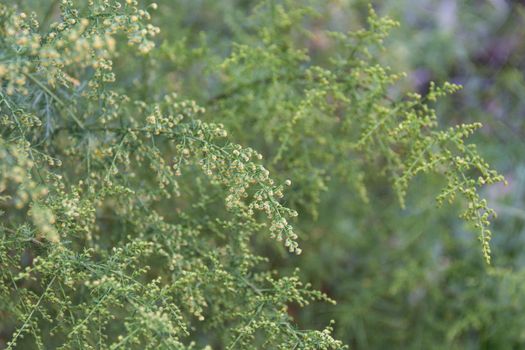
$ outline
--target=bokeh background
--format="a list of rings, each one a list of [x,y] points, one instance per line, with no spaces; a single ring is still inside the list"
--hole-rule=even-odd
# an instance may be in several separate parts
[[[300,266],[303,278],[336,300],[338,305],[316,304],[303,309],[289,308],[299,326],[320,328],[333,318],[336,322],[336,333],[354,349],[525,349],[525,1],[485,0],[387,0],[371,2],[374,8],[381,16],[389,16],[401,22],[385,42],[385,50],[374,52],[383,64],[407,73],[407,77],[391,89],[394,97],[411,90],[425,94],[431,81],[441,83],[448,81],[461,84],[464,88],[454,95],[441,100],[437,105],[440,124],[445,127],[465,122],[481,121],[484,126],[471,140],[478,144],[482,155],[507,178],[508,186],[496,185],[485,189],[483,194],[499,215],[494,224],[492,245],[493,261],[491,267],[485,264],[471,229],[457,217],[459,204],[438,209],[434,200],[438,178],[417,178],[410,188],[406,209],[401,209],[387,181],[372,176],[368,204],[364,205],[347,186],[333,182],[322,196],[318,217],[301,216],[303,256],[291,257],[273,243],[259,243],[261,253],[269,257],[273,268],[285,274]],[[153,14],[153,22],[161,28],[157,53],[139,63],[121,58],[118,68],[130,86],[138,87],[143,94],[174,90],[203,104],[220,91],[220,82],[213,69],[231,50],[233,42],[248,42],[246,18],[258,1],[246,0],[158,0],[159,10]],[[369,1],[351,0],[294,1],[299,4],[312,4],[321,16],[303,24],[315,33],[307,44],[318,63],[327,59],[332,43],[322,30],[354,31],[366,25]],[[27,11],[35,10],[53,17],[55,2],[20,0],[18,5]],[[233,130],[233,137],[250,143],[249,130]]]

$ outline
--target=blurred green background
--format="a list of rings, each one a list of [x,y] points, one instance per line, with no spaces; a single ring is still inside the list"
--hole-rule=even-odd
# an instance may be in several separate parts
[[[315,304],[301,310],[290,309],[299,326],[320,328],[332,319],[336,320],[336,333],[354,349],[525,349],[525,10],[525,1],[483,0],[398,0],[371,2],[377,13],[397,19],[402,25],[393,31],[385,43],[386,49],[375,53],[383,64],[409,75],[391,90],[394,97],[410,90],[425,94],[431,80],[440,83],[447,81],[463,85],[463,90],[439,102],[437,108],[441,126],[446,127],[465,122],[481,121],[484,126],[471,140],[479,145],[481,153],[508,180],[508,186],[498,185],[486,188],[483,194],[499,215],[494,224],[492,245],[493,262],[490,267],[484,263],[471,230],[457,217],[458,205],[436,209],[435,188],[441,183],[437,177],[417,178],[410,188],[406,209],[401,209],[389,183],[379,176],[369,175],[370,202],[365,206],[347,186],[333,181],[321,199],[318,219],[302,214],[300,224],[303,256],[291,257],[273,243],[259,242],[260,251],[271,258],[273,268],[286,273],[299,266],[304,278],[336,300],[338,305]],[[152,21],[162,29],[157,52],[144,60],[127,62],[123,56],[116,67],[129,85],[138,87],[144,95],[174,90],[203,104],[211,97],[221,92],[220,80],[214,67],[231,52],[232,42],[249,42],[251,29],[245,19],[258,1],[244,0],[161,0]],[[322,63],[330,53],[330,40],[322,31],[326,29],[342,31],[354,30],[365,26],[369,2],[356,0],[294,1],[314,6],[321,17],[303,22],[314,34],[306,44],[315,60]],[[49,2],[19,0],[21,9],[53,12]],[[250,130],[232,128],[233,138],[257,146],[257,135],[250,134]]]

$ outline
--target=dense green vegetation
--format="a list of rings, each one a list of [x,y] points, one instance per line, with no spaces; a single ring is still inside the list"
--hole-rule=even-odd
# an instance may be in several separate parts
[[[51,1],[12,1],[0,5],[0,348],[15,349],[401,349],[510,349],[524,347],[523,229],[524,167],[522,153],[523,122],[511,115],[524,111],[524,84],[515,39],[523,29],[501,23],[523,23],[522,5],[508,5],[489,21],[479,21],[497,5],[444,2],[435,12],[437,26],[419,10],[434,3],[391,2],[270,0],[264,1],[145,1],[129,0]],[[490,44],[501,36],[512,44],[504,61]],[[487,72],[494,72],[489,83],[482,81]],[[479,36],[486,39],[486,47],[475,43]]]

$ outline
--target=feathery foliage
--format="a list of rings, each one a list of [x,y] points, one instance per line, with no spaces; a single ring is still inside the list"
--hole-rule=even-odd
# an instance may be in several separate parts
[[[459,89],[456,85],[433,86],[428,95],[389,96],[390,89],[402,76],[381,65],[375,55],[395,21],[378,17],[370,10],[368,28],[348,33],[326,32],[334,43],[329,60],[318,59],[304,44],[314,35],[303,23],[316,18],[316,9],[290,2],[261,1],[226,56],[212,51],[181,40],[172,52],[168,41],[156,48],[154,41],[160,29],[149,22],[157,4],[141,7],[136,0],[60,1],[58,19],[20,12],[14,5],[0,5],[0,123],[0,186],[2,217],[0,248],[0,331],[10,334],[7,349],[89,349],[148,348],[177,349],[214,348],[341,349],[346,347],[332,336],[334,326],[328,323],[323,330],[302,330],[294,319],[293,310],[315,301],[334,303],[327,295],[300,281],[299,272],[281,276],[261,251],[268,236],[282,242],[289,252],[301,254],[294,222],[305,231],[298,213],[317,218],[320,199],[332,181],[342,182],[364,203],[368,201],[370,168],[388,180],[403,207],[410,182],[420,173],[438,173],[444,184],[436,194],[438,203],[455,201],[457,193],[464,195],[462,217],[476,227],[484,256],[490,262],[489,219],[494,213],[477,193],[480,186],[503,180],[478,154],[475,147],[463,141],[480,126],[476,124],[441,129],[431,104],[438,98]],[[200,59],[210,80],[221,82],[199,92],[169,83],[149,88],[147,76],[139,87],[126,76],[139,65],[144,73],[164,64],[174,65],[191,87],[194,72],[184,70]]]

